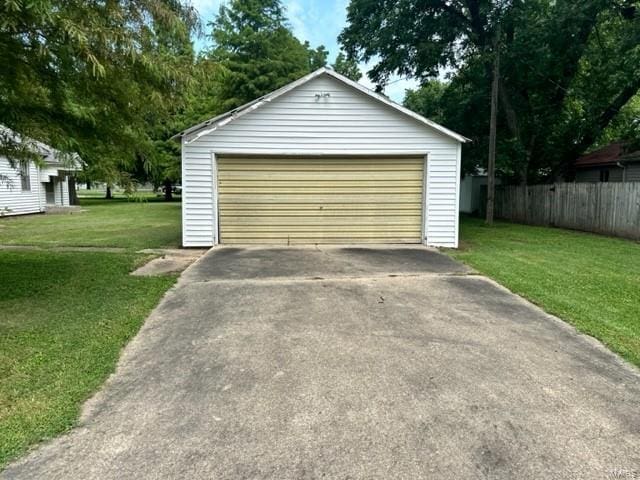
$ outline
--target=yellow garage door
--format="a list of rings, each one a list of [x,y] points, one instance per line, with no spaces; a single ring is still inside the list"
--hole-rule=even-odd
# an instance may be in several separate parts
[[[218,161],[219,213],[220,242],[224,244],[345,244],[372,243],[421,243],[423,187],[423,157],[384,158],[310,158],[268,157],[254,158],[220,157]]]

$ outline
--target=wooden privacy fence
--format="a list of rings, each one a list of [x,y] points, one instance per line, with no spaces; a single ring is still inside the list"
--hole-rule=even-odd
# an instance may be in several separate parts
[[[510,186],[498,187],[496,194],[496,216],[511,221],[537,225],[554,226],[611,235],[640,240],[640,181],[627,183],[563,183],[529,186]]]

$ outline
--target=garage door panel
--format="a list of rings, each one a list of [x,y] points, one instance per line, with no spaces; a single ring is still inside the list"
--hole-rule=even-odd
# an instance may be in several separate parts
[[[364,245],[411,245],[416,244],[415,238],[367,238],[350,240],[342,238],[332,238],[328,237],[320,239],[313,237],[304,237],[302,238],[278,238],[266,239],[262,238],[258,239],[254,238],[250,239],[235,239],[231,240],[226,244],[247,246],[256,245],[264,246],[289,245],[293,246],[300,245],[347,245],[351,244]]]
[[[291,222],[290,217],[316,218],[320,219],[325,218],[327,222],[332,221],[336,217],[349,219],[365,217],[376,217],[383,213],[386,215],[400,218],[407,217],[415,217],[421,220],[421,212],[418,210],[358,210],[358,217],[354,217],[352,212],[338,211],[325,211],[321,212],[310,210],[296,210],[276,211],[277,215],[273,215],[274,212],[264,213],[255,211],[233,210],[220,215],[220,217],[225,219],[225,224],[229,225],[234,223],[235,219],[254,218],[265,218],[269,221],[274,221],[276,216],[284,221]]]
[[[238,229],[237,230],[231,229],[227,232],[228,237],[242,237],[249,238],[259,234],[260,238],[267,236],[279,236],[283,238],[301,236],[306,236],[319,238],[326,237],[339,237],[348,238],[361,236],[362,237],[413,237],[414,227],[409,227],[397,226],[393,232],[380,232],[376,226],[370,226],[347,229],[336,226],[325,227],[320,234],[316,228],[296,226],[290,227],[256,227],[250,231]]]
[[[329,171],[339,174],[344,173],[362,174],[362,169],[357,165],[351,165],[347,167],[333,166],[329,168],[324,168],[316,166],[312,166],[296,165],[296,172],[310,172],[325,173]],[[413,165],[405,165],[401,164],[397,166],[381,165],[377,167],[374,173],[386,172],[391,173],[413,172],[417,173],[422,171],[422,168],[418,168]],[[258,167],[254,165],[244,165],[241,167],[225,172],[223,176],[232,177],[231,173],[241,176],[246,174],[251,178],[251,173]],[[290,166],[286,165],[270,165],[264,168],[264,172],[270,174],[290,173]]]
[[[372,189],[375,191],[396,189],[400,194],[402,190],[408,187],[422,189],[422,179],[411,180],[385,179],[382,178],[373,180],[365,177],[361,179],[350,175],[349,178],[319,179],[312,179],[308,178],[278,179],[279,180],[268,179],[252,179],[248,180],[238,179],[218,180],[226,186],[226,191],[230,192],[234,189],[242,189],[246,188],[257,189],[285,189],[290,190],[293,184],[297,185],[302,189],[306,189],[310,188],[327,190],[336,189]]]
[[[220,242],[228,244],[277,244],[420,243],[422,220],[423,158],[255,158],[223,157],[218,160],[219,209]]]
[[[411,216],[391,216],[382,218],[371,216],[361,216],[357,217],[349,216],[338,216],[325,218],[321,217],[307,217],[303,216],[299,218],[266,216],[255,216],[253,217],[231,217],[225,218],[225,227],[226,231],[248,227],[267,229],[271,227],[276,228],[290,228],[293,230],[298,227],[322,227],[322,230],[327,230],[335,227],[337,229],[348,227],[354,227],[363,228],[369,226],[377,228],[383,226],[407,226],[411,229],[421,226],[421,217]]]
[[[309,233],[305,232],[271,232],[258,235],[254,234],[232,235],[227,236],[227,244],[246,245],[256,244],[273,245],[338,244],[338,245],[351,244],[416,244],[415,235],[404,235],[401,233],[392,234],[384,233],[380,235],[372,235],[368,232],[352,232],[334,233],[330,232],[319,234],[316,232]]]
[[[342,158],[326,157],[318,159],[319,161],[309,161],[309,157],[290,157],[278,159],[267,159],[267,164],[263,158],[255,159],[236,157],[225,157],[220,160],[226,161],[225,172],[240,172],[244,171],[255,172],[257,168],[262,172],[276,172],[293,173],[301,171],[316,171],[320,172],[339,171],[349,171],[358,172],[369,171],[373,172],[380,171],[422,171],[422,165],[415,162],[413,158],[409,159],[398,157],[391,158],[387,157],[381,158],[372,157],[358,158]]]
[[[290,194],[297,195],[311,196],[320,195],[369,195],[371,196],[409,194],[421,194],[422,187],[376,187],[348,186],[344,187],[336,186],[326,187],[311,185],[307,186],[303,186],[296,182],[296,186],[284,187],[262,186],[255,186],[249,185],[225,188],[226,195],[240,194],[244,196],[249,195],[270,195],[285,196]],[[226,197],[222,196],[220,200],[224,201]],[[383,200],[388,201],[387,197]]]
[[[411,182],[422,181],[418,178],[422,170],[415,170],[419,175],[408,175],[407,171],[400,172],[391,170],[385,171],[364,171],[360,170],[344,171],[329,171],[315,169],[317,170],[295,171],[297,172],[286,171],[278,172],[264,171],[259,179],[255,178],[254,171],[229,171],[219,172],[218,177],[220,181],[235,182],[261,182],[265,181],[276,182],[289,182],[293,181],[308,182],[329,182],[333,183],[342,181],[347,182],[361,181],[380,182]],[[314,172],[314,179],[309,178],[309,172]]]
[[[243,203],[227,204],[220,215],[231,215],[236,213],[249,212],[254,212],[259,215],[262,212],[275,212],[288,211],[322,215],[322,214],[331,212],[352,214],[348,211],[360,213],[364,211],[378,212],[379,211],[392,211],[396,212],[405,211],[416,211],[417,215],[421,213],[421,205],[410,203],[362,203],[358,204],[338,203],[321,203],[315,202],[291,204],[285,203],[281,204],[263,203],[254,203],[249,202]]]
[[[242,193],[233,195],[221,193],[219,197],[219,202],[221,207],[230,207],[243,204],[258,203],[269,205],[298,205],[305,204],[309,205],[314,204],[326,205],[339,204],[353,205],[364,204],[379,204],[386,205],[390,202],[417,205],[422,204],[416,201],[417,194],[396,194],[392,195],[370,194],[353,195],[347,194],[318,194],[314,195],[304,194],[253,194],[249,195]]]

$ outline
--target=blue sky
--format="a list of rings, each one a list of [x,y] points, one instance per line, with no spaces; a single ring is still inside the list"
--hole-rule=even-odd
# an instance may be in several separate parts
[[[286,8],[290,25],[294,34],[302,41],[308,40],[313,47],[324,45],[330,53],[330,63],[334,60],[339,50],[337,37],[346,23],[346,10],[349,0],[283,0],[283,4]],[[213,20],[220,6],[226,0],[191,0],[194,6],[200,14],[205,24],[209,21]],[[401,102],[404,97],[405,88],[416,88],[416,82],[411,80],[392,78],[390,83],[385,92],[390,98],[397,102]],[[370,88],[374,87],[364,73],[368,68],[364,64],[360,66],[363,73],[360,83]]]

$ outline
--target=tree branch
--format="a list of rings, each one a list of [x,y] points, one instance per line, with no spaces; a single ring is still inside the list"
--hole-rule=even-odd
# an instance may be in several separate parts
[[[640,76],[635,76],[632,82],[627,85],[610,103],[601,113],[593,125],[582,138],[580,142],[569,152],[573,156],[580,154],[594,143],[602,132],[610,123],[620,111],[629,101],[633,97],[640,91]]]

